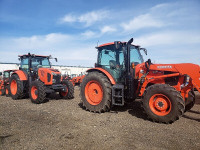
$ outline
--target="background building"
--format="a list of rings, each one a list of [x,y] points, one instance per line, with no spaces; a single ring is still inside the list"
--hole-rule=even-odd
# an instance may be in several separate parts
[[[64,66],[54,65],[51,67],[60,71],[62,75],[67,74],[69,75],[74,74],[78,75],[83,74],[85,74],[85,71],[89,69],[90,67],[73,66]],[[3,72],[5,70],[12,70],[19,69],[19,64],[13,63],[0,63],[0,72]]]

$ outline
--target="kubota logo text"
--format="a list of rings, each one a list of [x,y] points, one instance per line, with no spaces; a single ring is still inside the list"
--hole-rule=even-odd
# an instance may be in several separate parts
[[[173,67],[169,65],[167,66],[157,66],[157,68],[162,69],[171,68]]]

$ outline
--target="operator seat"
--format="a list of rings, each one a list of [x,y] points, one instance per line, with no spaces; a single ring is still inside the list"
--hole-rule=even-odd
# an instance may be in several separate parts
[[[109,62],[110,68],[108,70],[116,80],[119,80],[121,75],[121,71],[120,66],[115,60],[110,60]]]

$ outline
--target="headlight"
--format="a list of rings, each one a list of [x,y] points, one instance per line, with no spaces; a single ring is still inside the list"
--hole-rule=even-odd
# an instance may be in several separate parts
[[[56,79],[53,79],[52,82],[55,83],[56,83]]]
[[[140,70],[140,73],[143,74],[144,74],[144,70]]]
[[[58,75],[57,74],[53,72],[51,74],[54,76]]]

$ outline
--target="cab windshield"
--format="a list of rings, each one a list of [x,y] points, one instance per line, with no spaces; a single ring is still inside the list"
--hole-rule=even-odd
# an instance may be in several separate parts
[[[131,46],[130,49],[130,63],[134,63],[135,65],[140,64],[144,62],[143,58],[139,50],[140,49],[134,46]]]
[[[48,58],[46,57],[41,57],[35,56],[37,57],[32,57],[31,60],[31,68],[36,69],[40,67],[45,68],[51,68],[51,66]],[[20,67],[24,70],[27,70],[28,72],[29,66],[29,57],[24,57],[26,58],[21,58],[21,63]]]
[[[49,60],[47,57],[35,57],[31,59],[31,64],[32,68],[36,68],[40,67],[45,68],[51,68]]]
[[[9,78],[10,77],[10,73],[6,71],[4,71],[3,78]]]

